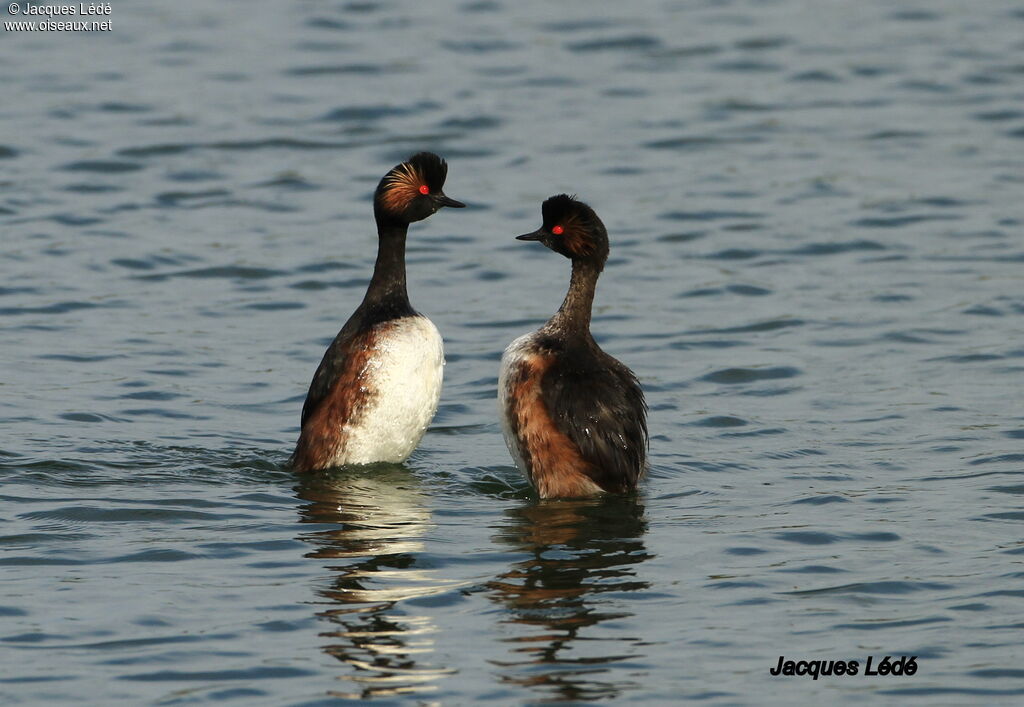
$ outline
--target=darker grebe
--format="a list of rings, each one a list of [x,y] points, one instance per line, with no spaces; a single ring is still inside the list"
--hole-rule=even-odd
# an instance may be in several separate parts
[[[573,261],[570,287],[560,310],[539,330],[516,339],[504,352],[498,386],[504,436],[517,466],[524,472],[542,498],[592,496],[604,492],[621,493],[633,490],[644,472],[647,446],[646,406],[640,385],[630,369],[601,350],[590,334],[591,310],[597,281],[610,251],[605,225],[589,206],[565,194],[549,198],[542,206],[543,224],[537,231],[517,238],[539,242]]]

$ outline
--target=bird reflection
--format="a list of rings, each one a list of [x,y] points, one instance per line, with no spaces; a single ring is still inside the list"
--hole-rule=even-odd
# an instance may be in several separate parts
[[[330,640],[322,649],[352,669],[339,677],[353,684],[350,690],[331,691],[331,696],[351,699],[422,694],[434,690],[438,679],[455,671],[429,663],[436,637],[436,628],[429,616],[417,616],[405,605],[400,612],[394,608],[397,602],[447,591],[453,584],[436,576],[434,571],[417,567],[418,555],[423,549],[423,536],[434,526],[417,479],[404,466],[382,464],[304,477],[297,489],[298,497],[309,502],[301,508],[301,522],[330,526],[301,536],[315,547],[306,557],[322,559],[332,574],[330,584],[317,592],[331,607],[317,614],[332,626],[320,636]]]
[[[637,684],[610,677],[614,663],[641,658],[637,649],[642,637],[623,637],[621,624],[606,632],[600,624],[608,620],[627,621],[632,615],[629,597],[623,593],[647,590],[650,584],[637,578],[637,565],[650,557],[641,539],[646,529],[642,506],[633,498],[615,498],[562,501],[544,501],[511,509],[495,540],[529,554],[488,585],[493,599],[507,606],[513,636],[506,639],[514,656],[498,663],[504,681],[542,691],[546,699],[580,701],[612,698]]]

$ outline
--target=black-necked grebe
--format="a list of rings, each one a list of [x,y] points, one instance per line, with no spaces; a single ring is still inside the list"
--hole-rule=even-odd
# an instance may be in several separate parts
[[[503,355],[498,386],[504,435],[512,457],[543,498],[594,496],[603,492],[622,493],[633,490],[644,472],[648,440],[645,403],[641,387],[630,369],[600,349],[589,331],[596,283],[610,251],[605,225],[588,205],[564,194],[549,198],[542,205],[543,225],[535,232],[517,237],[521,240],[537,241],[572,260],[571,282],[565,300],[555,315],[537,331],[514,340]]]
[[[379,183],[373,200],[379,243],[374,273],[362,302],[332,342],[313,377],[302,412],[300,436],[291,460],[293,471],[305,472],[348,464],[405,461],[420,441],[436,410],[441,389],[444,360],[442,337],[433,323],[410,306],[406,287],[405,248],[408,224],[428,218],[442,207],[464,207],[444,194],[442,189],[447,175],[447,163],[435,154],[422,152],[390,170]]]

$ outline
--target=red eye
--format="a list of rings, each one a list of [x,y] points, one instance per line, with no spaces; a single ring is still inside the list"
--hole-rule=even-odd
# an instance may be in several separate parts
[[[552,233],[556,235],[560,235],[563,234],[564,230],[562,226],[560,225],[555,225],[552,229]]]
[[[419,188],[419,192],[424,195],[428,195],[430,192],[429,186],[425,185],[421,185]]]

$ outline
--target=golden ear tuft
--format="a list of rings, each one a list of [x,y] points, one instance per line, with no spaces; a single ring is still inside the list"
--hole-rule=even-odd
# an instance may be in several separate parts
[[[408,208],[414,198],[420,195],[420,187],[424,184],[424,180],[415,167],[408,163],[402,163],[393,169],[385,179],[384,189],[381,194],[381,198],[384,205],[391,212],[401,212]]]

